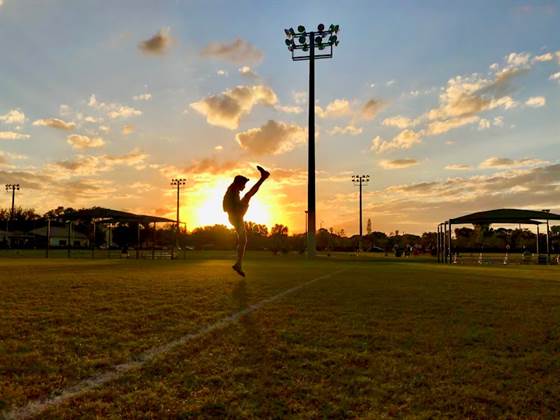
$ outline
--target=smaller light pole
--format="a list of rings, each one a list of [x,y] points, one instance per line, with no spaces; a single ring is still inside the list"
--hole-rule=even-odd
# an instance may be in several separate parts
[[[176,243],[175,245],[177,248],[178,244],[178,237],[180,229],[180,190],[182,186],[186,185],[186,179],[182,178],[173,178],[171,181],[171,185],[177,187],[176,196]]]
[[[11,207],[10,220],[13,220],[15,212],[15,192],[16,190],[20,190],[20,185],[18,184],[6,184],[5,187],[6,187],[6,191],[11,191],[12,193],[12,202]]]
[[[362,196],[363,184],[369,182],[369,175],[352,175],[352,181],[354,185],[359,186],[359,238],[358,251],[362,251],[363,222],[362,224],[363,219],[362,214]]]

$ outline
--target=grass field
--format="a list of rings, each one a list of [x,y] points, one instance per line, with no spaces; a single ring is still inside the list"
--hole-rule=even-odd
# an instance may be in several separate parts
[[[65,390],[131,361],[140,361],[137,367],[115,375],[114,380],[60,401],[35,414],[39,418],[152,417],[156,418],[223,417],[418,417],[559,417],[560,405],[560,266],[444,266],[421,260],[372,259],[339,256],[308,261],[303,257],[250,253],[246,268],[248,276],[244,281],[232,273],[228,253],[192,254],[188,259],[175,261],[0,259],[0,408],[7,417],[31,401],[55,397]],[[145,360],[146,351],[200,331],[205,327],[248,308],[248,312],[229,323]],[[251,306],[301,284],[305,286],[257,308]]]

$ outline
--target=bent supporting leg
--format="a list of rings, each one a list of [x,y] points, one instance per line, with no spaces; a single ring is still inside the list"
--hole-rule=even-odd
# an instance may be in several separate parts
[[[237,260],[235,265],[241,268],[246,247],[247,241],[247,237],[245,229],[243,222],[241,224],[236,226],[237,240]]]

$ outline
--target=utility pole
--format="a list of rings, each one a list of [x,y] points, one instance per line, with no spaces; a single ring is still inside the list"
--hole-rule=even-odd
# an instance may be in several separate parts
[[[354,185],[359,186],[359,238],[358,251],[362,251],[363,223],[362,225],[363,220],[362,213],[363,215],[362,206],[362,196],[363,184],[369,182],[369,175],[352,175],[352,181]]]
[[[176,190],[176,243],[176,247],[178,247],[178,237],[180,229],[180,190],[182,186],[186,185],[186,179],[182,178],[173,178],[171,181],[171,185],[177,187]]]
[[[303,25],[297,26],[297,32],[292,28],[284,30],[286,36],[285,43],[291,53],[293,61],[309,61],[308,130],[308,218],[307,241],[307,254],[310,258],[316,255],[316,196],[315,173],[315,59],[321,59],[332,58],[333,54],[333,46],[338,46],[339,43],[337,34],[340,26],[331,24],[326,31],[324,24],[319,24],[316,31],[307,32]],[[317,55],[315,49],[319,50]]]

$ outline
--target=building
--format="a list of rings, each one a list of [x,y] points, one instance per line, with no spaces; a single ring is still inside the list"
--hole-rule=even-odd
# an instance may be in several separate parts
[[[84,234],[73,229],[69,230],[67,226],[62,227],[60,226],[51,226],[50,235],[49,246],[54,247],[66,247],[70,244],[71,247],[78,248],[85,248],[89,247],[89,238]],[[29,234],[35,235],[38,239],[40,243],[46,244],[47,232],[47,226],[34,229],[29,232]]]

